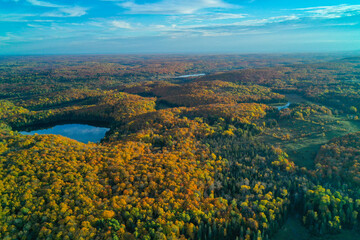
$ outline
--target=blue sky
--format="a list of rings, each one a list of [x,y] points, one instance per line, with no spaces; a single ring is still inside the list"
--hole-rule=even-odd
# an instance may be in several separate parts
[[[290,1],[276,0],[130,0],[0,0],[0,54],[80,54],[155,53],[256,53],[345,51],[360,50],[360,1],[316,0],[294,0]]]

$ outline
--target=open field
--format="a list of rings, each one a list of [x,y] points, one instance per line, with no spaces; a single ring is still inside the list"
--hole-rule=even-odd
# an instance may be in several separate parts
[[[328,234],[321,236],[316,236],[310,233],[302,224],[300,219],[294,216],[290,216],[287,220],[281,229],[277,232],[273,238],[273,240],[290,240],[288,239],[295,240],[339,240],[337,239],[346,240],[351,240],[360,239],[360,234],[355,230],[350,230],[346,229],[341,232],[341,233],[333,235]]]
[[[314,168],[314,160],[321,145],[325,144],[332,139],[336,137],[343,136],[349,133],[360,131],[360,121],[349,120],[344,116],[334,116],[323,114],[318,114],[305,120],[287,119],[279,121],[279,126],[276,128],[267,129],[259,138],[283,149],[288,154],[290,159],[294,161],[298,166],[310,169]],[[285,135],[290,136],[290,139],[284,138]]]

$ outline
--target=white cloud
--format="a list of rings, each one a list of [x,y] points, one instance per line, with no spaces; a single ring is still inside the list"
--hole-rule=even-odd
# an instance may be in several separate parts
[[[111,22],[113,26],[117,28],[130,29],[132,28],[130,24],[127,22],[119,20],[115,20]]]
[[[214,14],[208,15],[209,17],[209,19],[214,20],[220,20],[233,19],[237,19],[244,18],[248,15],[246,14],[241,14],[225,13],[218,13]]]
[[[235,23],[236,25],[243,26],[262,26],[268,24],[276,23],[280,23],[290,21],[298,20],[300,19],[298,16],[294,15],[289,15],[287,16],[279,16],[261,19],[256,19],[243,21]]]
[[[238,22],[209,24],[208,23],[187,25],[158,26],[157,28],[154,26],[149,26],[153,29],[157,30],[163,35],[168,35],[174,38],[181,37],[202,36],[207,37],[222,36],[241,35],[266,34],[271,33],[278,28],[283,28],[286,26],[287,29],[301,28],[304,26],[295,26],[292,22],[300,19],[298,16],[294,15],[284,16],[280,16],[261,19],[255,19],[239,21]],[[268,29],[266,31],[263,27],[268,25],[273,25],[274,28],[272,30]],[[284,24],[284,26],[276,26],[279,24]]]
[[[340,4],[342,5],[328,6],[323,6],[304,8],[299,8],[294,10],[304,11],[306,13],[310,14],[311,17],[316,18],[328,18],[328,19],[345,17],[350,16],[359,15],[360,13],[360,5],[354,5]]]
[[[0,44],[4,44],[5,45],[9,43],[19,42],[23,42],[24,40],[25,39],[21,36],[15,35],[14,34],[10,32],[7,32],[6,31],[5,36],[0,36]]]
[[[63,8],[55,11],[47,12],[40,14],[15,13],[3,14],[0,15],[0,22],[51,22],[54,20],[52,19],[46,19],[46,17],[58,17],[56,18],[65,17],[78,17],[86,14],[86,8],[78,7],[69,7],[67,8]]]
[[[56,11],[51,12],[47,12],[41,15],[41,16],[46,17],[79,17],[84,15],[87,14],[87,8],[75,6],[73,7],[67,7],[61,8]]]
[[[201,22],[205,21],[207,22],[211,21],[228,20],[241,19],[246,17],[249,15],[240,13],[241,14],[227,13],[204,13],[202,14],[196,14],[182,15],[178,15],[170,16],[170,20],[179,22],[179,21],[184,23],[189,22]]]
[[[60,10],[66,14],[68,14],[69,17],[77,17],[82,16],[86,14],[88,9],[83,7],[76,6],[72,7],[63,8]]]
[[[3,42],[12,40],[11,39],[11,37],[9,36],[0,36],[0,43]]]
[[[64,6],[51,3],[37,0],[28,0],[26,1],[35,6],[45,7],[56,8],[64,7]]]
[[[34,6],[50,8],[56,8],[57,10],[50,12],[44,13],[40,16],[45,17],[78,17],[82,16],[86,14],[88,9],[83,7],[66,5],[60,5],[38,0],[25,0]]]
[[[126,1],[118,3],[118,5],[130,11],[127,13],[136,14],[163,14],[167,15],[176,14],[192,14],[198,11],[203,9],[214,8],[230,8],[234,6],[225,2],[221,0],[180,0],[182,1],[176,0],[164,0],[154,3],[137,4],[133,1]]]
[[[0,22],[27,22],[29,21],[25,18],[37,16],[33,14],[1,14],[0,17]]]

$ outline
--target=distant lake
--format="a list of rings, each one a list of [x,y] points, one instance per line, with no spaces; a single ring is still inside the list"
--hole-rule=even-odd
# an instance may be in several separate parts
[[[45,129],[35,130],[29,132],[23,131],[19,132],[22,134],[29,135],[34,135],[35,133],[40,134],[52,134],[61,135],[84,143],[93,142],[100,142],[100,141],[105,135],[105,134],[109,129],[110,128],[98,127],[92,126],[84,124],[66,124],[62,125],[57,125],[53,127]]]
[[[206,74],[204,73],[198,73],[200,74],[195,74],[183,75],[175,77],[176,78],[183,78],[194,77],[203,76]]]

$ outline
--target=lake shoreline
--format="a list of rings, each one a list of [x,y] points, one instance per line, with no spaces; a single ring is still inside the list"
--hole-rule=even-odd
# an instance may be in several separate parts
[[[34,135],[36,134],[41,135],[50,134],[59,135],[70,138],[77,141],[85,143],[92,142],[100,142],[106,135],[110,128],[98,127],[86,124],[59,124],[61,125],[56,125],[52,127],[44,129],[35,129],[31,131],[21,131],[18,133],[25,135]]]
[[[12,130],[20,132],[21,131],[28,131],[39,130],[48,129],[54,127],[58,125],[75,124],[82,124],[96,127],[107,128],[111,128],[111,125],[109,121],[101,121],[85,120],[61,119],[63,120],[50,121],[47,123],[39,123],[26,125],[19,127],[11,126]]]

